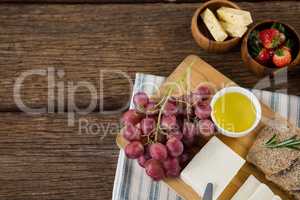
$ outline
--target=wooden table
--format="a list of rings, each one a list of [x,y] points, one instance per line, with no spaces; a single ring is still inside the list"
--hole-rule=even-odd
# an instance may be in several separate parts
[[[118,128],[118,121],[121,111],[104,115],[98,112],[100,107],[109,112],[128,105],[130,83],[119,72],[125,72],[133,80],[136,72],[141,72],[165,76],[171,73],[181,60],[190,54],[198,55],[237,83],[245,87],[252,87],[259,81],[242,63],[238,47],[231,53],[217,55],[203,52],[195,43],[190,32],[190,22],[194,11],[200,5],[193,0],[181,0],[172,4],[173,0],[45,0],[24,0],[22,4],[17,0],[4,0],[0,6],[0,199],[13,200],[70,199],[74,200],[101,199],[111,199],[112,189],[119,150],[115,143],[115,133]],[[300,1],[276,1],[252,2],[239,2],[240,7],[252,11],[255,21],[268,18],[281,20],[294,26],[300,32]],[[64,71],[64,76],[57,77],[57,82],[64,83],[63,87],[49,85],[45,76],[32,76],[24,81],[21,88],[21,98],[28,107],[35,108],[43,108],[47,106],[48,92],[54,90],[56,95],[59,88],[65,88],[59,92],[65,97],[63,101],[54,100],[55,106],[43,114],[30,115],[24,112],[16,105],[13,93],[18,77],[32,69],[44,71],[53,69]],[[70,98],[67,88],[68,83],[78,83],[84,81],[88,82],[96,88],[97,107],[92,114],[75,114],[75,126],[68,126],[69,109],[62,105]],[[281,84],[279,88],[286,88],[290,94],[300,95],[300,70],[293,70],[289,75],[288,84]],[[91,95],[85,88],[78,88],[74,100],[78,107],[84,107],[89,104]],[[99,132],[79,133],[79,120],[87,120],[92,124],[100,124]],[[104,73],[104,83],[99,83],[99,74],[101,70],[115,70],[114,73]]]

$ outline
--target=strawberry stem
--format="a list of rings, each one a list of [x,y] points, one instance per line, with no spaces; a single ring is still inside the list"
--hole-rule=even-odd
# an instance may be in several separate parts
[[[277,49],[279,50],[276,50],[275,54],[278,56],[284,56],[284,51],[281,49]]]

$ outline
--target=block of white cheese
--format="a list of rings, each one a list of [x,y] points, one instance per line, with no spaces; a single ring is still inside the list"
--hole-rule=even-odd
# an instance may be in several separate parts
[[[257,189],[260,186],[261,182],[254,177],[255,176],[250,175],[243,185],[240,188],[237,193],[233,196],[231,200],[248,200],[251,196]]]
[[[207,8],[201,15],[203,21],[211,34],[216,41],[224,41],[228,36],[220,24],[218,20],[211,10]]]
[[[264,184],[260,184],[256,191],[254,192],[248,200],[272,200],[274,196],[274,194],[269,187]]]
[[[231,8],[226,7],[222,7],[217,10],[217,14],[220,19],[224,21],[235,25],[242,26],[246,26],[250,25],[253,21],[251,15],[251,13],[247,11]]]
[[[225,31],[232,37],[237,37],[241,38],[246,32],[247,31],[247,27],[245,26],[241,26],[234,24],[233,24],[226,22],[220,21],[220,23]]]
[[[216,200],[230,182],[238,172],[245,162],[246,161],[216,137],[212,137],[209,141],[195,156],[192,160],[187,166],[181,173],[180,177],[185,183],[189,185],[202,197],[204,193],[206,185],[209,183],[213,183],[213,200]]]

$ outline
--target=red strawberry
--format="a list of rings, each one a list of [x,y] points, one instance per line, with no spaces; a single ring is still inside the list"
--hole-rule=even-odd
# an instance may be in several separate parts
[[[270,61],[271,56],[270,51],[266,50],[268,49],[262,48],[259,52],[257,57],[256,58],[256,59],[259,63],[264,64],[268,63],[269,59]]]
[[[291,53],[287,49],[281,48],[276,51],[274,56],[273,57],[273,62],[276,66],[280,68],[285,66],[291,63],[292,59]]]
[[[280,33],[277,29],[271,28],[270,29],[266,29],[262,31],[259,33],[259,37],[264,47],[268,49],[274,48],[278,47],[281,41],[280,40]]]

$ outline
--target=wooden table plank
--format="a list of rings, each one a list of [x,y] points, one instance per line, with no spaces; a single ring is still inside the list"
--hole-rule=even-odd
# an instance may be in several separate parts
[[[242,86],[249,87],[253,86],[258,79],[242,64],[238,47],[234,52],[219,55],[203,52],[195,43],[190,32],[190,20],[198,4],[157,4],[135,5],[75,5],[5,4],[0,6],[0,111],[14,111],[18,110],[13,97],[13,85],[22,72],[33,69],[46,69],[50,67],[65,70],[64,84],[72,80],[75,84],[81,81],[88,81],[97,88],[98,100],[100,93],[104,95],[104,108],[109,110],[119,108],[127,104],[129,97],[129,84],[126,79],[119,75],[114,74],[106,74],[104,80],[104,93],[99,90],[99,70],[110,69],[126,72],[133,79],[136,72],[152,73],[157,75],[168,76],[183,58],[190,54],[197,54],[212,65]],[[240,3],[242,8],[252,11],[255,20],[269,18],[280,19],[293,25],[296,30],[300,30],[299,12],[300,2],[275,2],[247,3]],[[47,86],[45,77],[34,76],[25,80],[22,91],[22,98],[26,104],[32,107],[45,107],[47,103]],[[80,106],[88,105],[90,96],[87,90],[80,88],[76,94],[76,103]],[[300,95],[300,88],[293,88],[292,93]]]
[[[134,4],[153,3],[197,3],[207,1],[209,0],[0,0],[0,3],[47,3],[94,3],[99,4],[97,3],[105,4],[109,3],[110,4],[117,4],[121,3]],[[234,1],[241,2],[259,2],[264,0],[236,0]],[[268,0],[271,1],[279,1],[277,0]],[[284,1],[291,1],[289,0],[281,0]]]
[[[74,200],[99,199],[111,199],[116,164],[119,150],[115,143],[115,135],[112,133],[117,133],[119,116],[109,116],[101,117],[98,115],[80,116],[76,116],[76,125],[73,127],[67,127],[67,115],[45,115],[29,116],[24,114],[8,113],[0,113],[0,199],[11,200],[22,200],[29,199],[34,200],[49,199],[53,200],[70,199]],[[79,132],[79,123],[83,120],[88,120],[90,124],[96,127],[96,125],[104,127],[102,131],[96,132],[96,128],[93,132]],[[110,127],[107,135],[103,139],[104,128]]]

